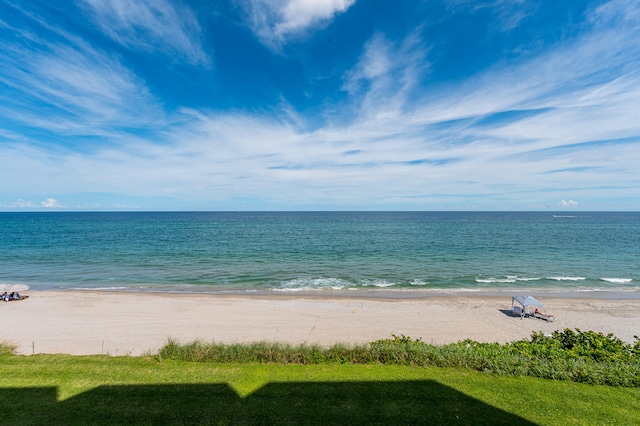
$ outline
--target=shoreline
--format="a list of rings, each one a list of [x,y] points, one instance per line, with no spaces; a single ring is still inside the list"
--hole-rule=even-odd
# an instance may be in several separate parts
[[[437,297],[509,297],[517,295],[530,295],[549,298],[574,299],[636,300],[640,300],[640,289],[596,289],[540,288],[470,289],[466,288],[444,289],[389,289],[381,288],[307,289],[286,290],[268,289],[235,290],[231,289],[215,290],[199,288],[195,290],[187,290],[183,287],[168,288],[136,287],[69,287],[50,289],[32,289],[26,290],[38,293],[49,292],[67,292],[117,294],[155,294],[230,297],[301,298],[335,299],[350,298],[358,298],[380,300],[416,300]]]
[[[640,331],[640,299],[599,294],[597,298],[583,293],[566,295],[529,292],[545,304],[547,312],[559,318],[552,323],[532,318],[521,319],[511,316],[511,292],[489,295],[470,292],[464,294],[437,292],[414,297],[398,296],[393,292],[374,292],[348,291],[317,294],[313,292],[299,293],[237,294],[181,293],[141,291],[89,290],[29,290],[27,301],[0,303],[0,320],[4,325],[0,335],[0,340],[17,346],[17,354],[62,353],[77,355],[99,354],[116,355],[141,355],[155,352],[171,338],[183,343],[199,340],[203,342],[242,343],[269,341],[292,344],[360,344],[401,334],[430,343],[443,344],[469,339],[484,342],[506,342],[529,338],[534,331],[547,333],[568,328],[611,333],[630,344]]]

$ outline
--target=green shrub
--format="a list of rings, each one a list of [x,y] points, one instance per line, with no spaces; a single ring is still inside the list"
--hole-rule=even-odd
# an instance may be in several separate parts
[[[556,356],[560,353],[564,356],[572,358],[589,358],[599,362],[627,362],[640,361],[640,353],[637,349],[638,341],[637,336],[635,347],[622,341],[612,334],[605,335],[591,331],[583,332],[579,329],[574,330],[566,329],[562,331],[554,331],[551,336],[546,336],[541,333],[533,333],[531,342],[523,341],[514,343],[537,350],[537,356]]]

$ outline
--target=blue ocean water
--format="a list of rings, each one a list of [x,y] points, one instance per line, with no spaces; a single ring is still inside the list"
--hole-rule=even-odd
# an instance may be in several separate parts
[[[192,292],[285,292],[327,290],[428,291],[607,291],[640,293],[640,213],[588,213],[556,214],[544,212],[175,212],[59,213],[0,213],[0,284],[27,284],[33,289],[103,289]]]

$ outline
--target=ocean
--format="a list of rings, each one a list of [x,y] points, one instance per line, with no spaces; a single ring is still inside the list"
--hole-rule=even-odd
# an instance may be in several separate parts
[[[35,290],[61,290],[70,289],[180,292],[189,293],[274,293],[311,292],[318,295],[345,292],[375,294],[392,294],[396,297],[411,297],[431,292],[544,293],[557,292],[579,294],[605,292],[640,297],[640,213],[604,212],[557,213],[545,212],[136,212],[80,213],[47,212],[43,213],[0,213],[0,285],[24,284]]]

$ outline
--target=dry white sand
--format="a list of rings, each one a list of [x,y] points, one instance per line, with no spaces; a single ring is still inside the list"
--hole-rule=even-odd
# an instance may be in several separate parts
[[[628,342],[633,342],[635,335],[640,335],[640,300],[575,299],[571,298],[541,298],[548,312],[557,316],[558,320],[551,323],[531,318],[520,319],[510,316],[511,297],[453,297],[437,296],[409,299],[390,299],[355,297],[270,296],[266,297],[77,291],[31,291],[29,299],[18,302],[0,302],[0,340],[17,345],[18,354],[46,353],[134,355],[157,351],[170,337],[184,343],[195,340],[231,343],[265,341],[330,345],[334,343],[363,343],[402,334],[431,343],[452,343],[469,338],[481,342],[507,342],[529,337],[533,331],[551,332],[556,329],[575,328],[613,334]]]

